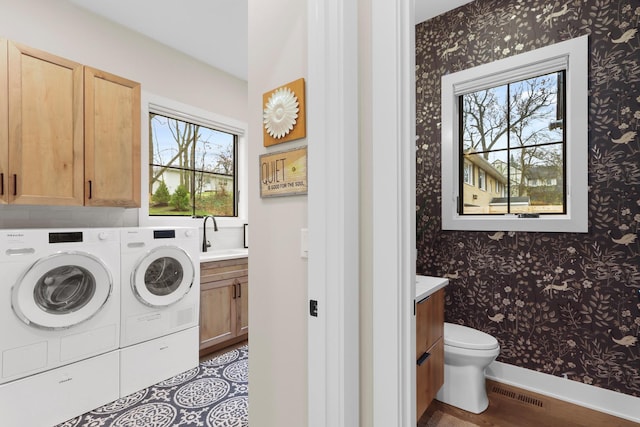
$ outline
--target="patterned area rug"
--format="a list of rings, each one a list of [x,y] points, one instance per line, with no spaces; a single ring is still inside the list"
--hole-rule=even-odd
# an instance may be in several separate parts
[[[180,374],[148,388],[132,394],[58,425],[57,427],[167,427],[182,426],[215,427],[248,427],[248,346],[246,345],[200,363],[198,367]]]

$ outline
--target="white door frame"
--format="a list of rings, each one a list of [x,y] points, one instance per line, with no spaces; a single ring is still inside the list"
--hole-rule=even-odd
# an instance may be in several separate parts
[[[415,287],[416,236],[415,231],[415,77],[414,4],[412,0],[372,0],[372,42],[373,176],[374,195],[373,200],[373,314],[373,382],[374,386],[373,417],[375,426],[415,426],[415,320],[413,314]]]
[[[308,298],[318,301],[318,317],[308,317],[308,426],[350,427],[359,425],[359,383],[358,342],[359,338],[358,263],[358,120],[369,120],[360,116],[358,109],[358,23],[360,19],[371,19],[372,79],[372,112],[371,125],[374,175],[373,216],[373,409],[374,427],[415,426],[415,393],[413,296],[415,292],[415,154],[414,9],[412,0],[370,0],[371,15],[359,16],[357,2],[337,0],[308,0],[308,74],[307,97],[309,194],[308,201],[309,251]]]
[[[308,427],[350,427],[359,425],[359,322],[358,185],[358,140],[357,13],[356,2],[337,0],[308,0],[308,74],[307,97],[308,159],[308,225],[309,229],[308,298],[318,302],[318,317],[308,316]]]

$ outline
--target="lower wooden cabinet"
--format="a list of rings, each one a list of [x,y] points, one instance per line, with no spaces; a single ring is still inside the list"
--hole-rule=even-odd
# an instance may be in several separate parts
[[[444,341],[443,337],[444,327],[444,289],[440,289],[425,299],[416,302],[416,399],[417,419],[419,420],[435,397],[444,382]]]
[[[201,263],[200,325],[200,356],[207,354],[248,338],[248,258],[240,258],[227,260]]]

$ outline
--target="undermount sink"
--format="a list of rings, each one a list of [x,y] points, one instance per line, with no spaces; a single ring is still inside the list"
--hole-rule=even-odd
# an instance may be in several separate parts
[[[221,249],[209,250],[206,252],[200,252],[200,262],[214,261],[230,259],[248,257],[248,248],[232,248],[230,249]]]

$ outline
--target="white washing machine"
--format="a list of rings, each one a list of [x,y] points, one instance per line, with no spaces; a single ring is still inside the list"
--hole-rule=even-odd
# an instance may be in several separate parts
[[[120,395],[125,396],[182,372],[197,367],[199,360],[199,313],[200,291],[199,240],[197,228],[184,227],[174,228],[141,228],[121,228],[121,335],[120,340],[121,354]]]
[[[95,229],[55,230],[31,229],[27,230],[0,230],[0,326],[0,413],[6,425],[49,425],[57,423],[118,398],[117,376],[119,369],[120,280],[119,229]],[[43,410],[33,411],[32,404],[46,400]],[[88,393],[87,384],[105,384]],[[100,369],[91,369],[96,364]],[[7,420],[16,420],[15,424]]]

